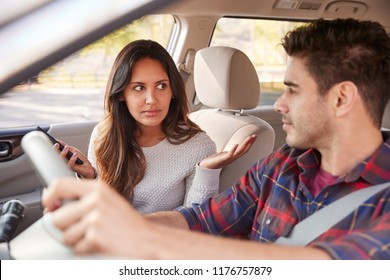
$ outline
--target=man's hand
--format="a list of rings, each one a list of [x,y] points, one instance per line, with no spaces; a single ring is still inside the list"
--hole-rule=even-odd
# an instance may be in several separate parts
[[[101,254],[120,257],[140,258],[144,252],[140,247],[149,229],[149,224],[154,224],[143,217],[131,207],[130,203],[114,190],[101,182],[92,180],[78,180],[74,178],[64,178],[54,181],[43,195],[42,201],[45,208],[45,212],[52,212],[52,220],[55,226],[62,231],[62,236],[63,242],[71,247],[76,254]],[[70,201],[63,205],[62,202],[66,200]]]

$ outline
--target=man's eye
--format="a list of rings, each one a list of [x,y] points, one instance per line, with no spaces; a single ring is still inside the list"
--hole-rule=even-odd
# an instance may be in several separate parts
[[[290,94],[294,94],[295,92],[292,88],[288,87],[286,90],[287,93]]]

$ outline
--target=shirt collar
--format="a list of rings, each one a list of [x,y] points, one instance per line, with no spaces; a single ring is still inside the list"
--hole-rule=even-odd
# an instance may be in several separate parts
[[[362,162],[351,171],[346,177],[346,181],[353,180],[359,176],[366,180],[368,182],[372,184],[377,184],[384,183],[390,181],[390,172],[389,168],[390,164],[390,131],[383,131],[382,134],[384,141],[380,147],[370,156],[366,160]]]
[[[390,172],[389,168],[390,162],[390,131],[383,131],[382,133],[384,141],[380,147],[370,156],[365,160],[359,164],[349,172],[343,176],[340,176],[340,180],[347,182],[352,182],[358,180],[359,177],[374,185],[390,181]],[[316,149],[308,149],[301,154],[297,159],[297,162],[302,172],[311,172],[318,169],[321,161],[321,155]]]

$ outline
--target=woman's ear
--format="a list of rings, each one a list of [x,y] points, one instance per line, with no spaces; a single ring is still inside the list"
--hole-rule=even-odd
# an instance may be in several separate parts
[[[353,107],[359,95],[358,89],[357,87],[353,82],[349,81],[344,81],[334,86],[333,92],[335,100],[334,104],[335,106],[335,112],[337,117],[339,117],[348,113]]]
[[[119,101],[123,102],[124,100],[124,98],[123,93],[121,93],[118,99]]]

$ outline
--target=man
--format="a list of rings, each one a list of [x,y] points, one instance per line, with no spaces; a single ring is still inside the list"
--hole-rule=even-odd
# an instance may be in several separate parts
[[[380,126],[385,107],[389,100],[390,78],[390,40],[385,31],[378,23],[339,19],[332,21],[318,20],[287,34],[283,41],[283,46],[290,57],[284,80],[287,89],[275,104],[275,108],[282,116],[287,144],[257,163],[230,189],[214,198],[189,208],[181,208],[176,211],[155,213],[146,217],[140,216],[117,194],[99,182],[76,181],[68,179],[56,181],[45,195],[43,201],[48,211],[53,211],[53,221],[63,232],[63,240],[72,247],[76,253],[104,253],[132,258],[165,259],[390,259],[390,189],[383,190],[369,199],[356,210],[307,246],[303,247],[284,246],[272,244],[278,237],[287,235],[297,223],[346,194],[364,188],[390,181],[390,134],[381,133]],[[76,201],[58,208],[61,200],[73,197]]]

